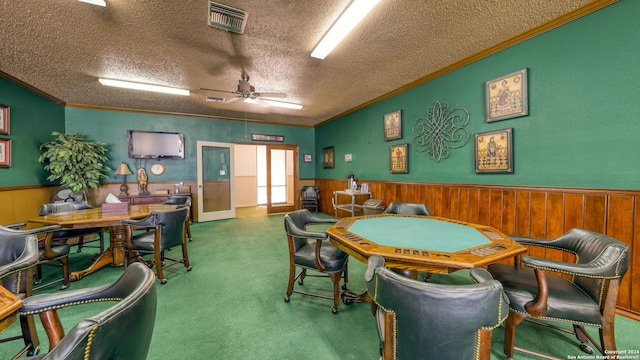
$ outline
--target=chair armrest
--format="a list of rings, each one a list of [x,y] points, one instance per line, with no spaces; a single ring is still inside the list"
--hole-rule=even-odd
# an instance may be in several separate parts
[[[20,315],[31,315],[51,311],[55,311],[66,307],[94,302],[107,301],[118,301],[123,300],[119,297],[114,297],[111,291],[113,284],[109,284],[101,286],[61,292],[33,295],[24,299],[22,308],[18,311]]]
[[[522,264],[527,267],[540,270],[545,270],[559,272],[576,276],[588,277],[606,279],[618,278],[620,275],[618,271],[618,266],[619,258],[617,250],[611,248],[607,248],[594,259],[588,263],[571,263],[543,258],[527,256],[522,256]]]
[[[514,235],[509,235],[510,238],[519,243],[523,245],[529,245],[547,247],[550,242],[549,240],[545,240],[541,239],[528,237],[524,236]]]
[[[13,223],[2,225],[3,227],[15,230],[17,230],[26,226],[26,222],[15,222],[17,223]]]
[[[157,226],[155,213],[151,213],[150,215],[142,219],[130,219],[122,220],[121,224],[123,225],[130,226],[139,227],[154,228]]]
[[[11,241],[13,246],[19,246],[23,248],[16,249],[22,253],[14,260],[6,264],[0,265],[0,279],[1,279],[15,272],[21,271],[35,265],[38,262],[39,258],[38,239],[33,235],[27,235],[23,237],[20,235],[12,235],[16,238],[6,238],[5,241]],[[19,241],[23,241],[24,245],[19,244]]]

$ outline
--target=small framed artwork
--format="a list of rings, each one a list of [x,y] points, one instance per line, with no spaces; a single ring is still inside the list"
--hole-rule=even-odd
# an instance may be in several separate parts
[[[11,167],[11,140],[9,139],[0,139],[0,167]]]
[[[334,168],[335,155],[334,148],[332,145],[331,147],[327,147],[323,148],[323,168]]]
[[[7,106],[0,104],[0,134],[9,134],[10,132],[10,108]]]
[[[402,144],[390,146],[390,173],[408,173],[408,144]]]
[[[384,129],[385,141],[388,141],[402,138],[402,125],[401,110],[397,110],[384,116]]]
[[[304,162],[308,163],[312,162],[312,155],[310,154],[304,154]]]
[[[527,67],[517,71],[486,82],[485,87],[486,122],[490,122],[528,115]]]
[[[500,130],[475,134],[475,173],[513,173],[513,161],[512,128],[508,128]]]

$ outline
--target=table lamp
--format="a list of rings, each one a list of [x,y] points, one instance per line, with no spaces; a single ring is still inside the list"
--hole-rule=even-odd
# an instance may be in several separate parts
[[[116,175],[122,175],[122,183],[120,187],[120,192],[119,196],[128,196],[127,191],[126,193],[127,188],[125,183],[126,175],[131,175],[132,173],[129,168],[127,164],[123,161],[118,167],[116,171],[115,172]]]

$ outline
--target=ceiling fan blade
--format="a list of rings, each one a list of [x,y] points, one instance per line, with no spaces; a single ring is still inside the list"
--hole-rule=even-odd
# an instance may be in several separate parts
[[[224,103],[226,104],[234,102],[242,98],[243,97],[238,96],[237,97],[233,97],[226,99],[225,99]]]
[[[237,94],[236,93],[235,91],[230,91],[214,89],[206,88],[200,88],[200,90],[211,91],[225,93]]]
[[[263,100],[257,97],[253,99],[254,102],[264,107],[268,107],[271,105],[269,104]]]
[[[266,92],[261,92],[259,93],[255,93],[254,95],[258,97],[262,97],[279,98],[283,98],[288,96],[284,93]]]

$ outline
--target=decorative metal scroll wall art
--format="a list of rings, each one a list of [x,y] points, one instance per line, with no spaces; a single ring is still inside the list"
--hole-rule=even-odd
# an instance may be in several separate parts
[[[436,101],[427,111],[426,116],[417,120],[412,127],[412,132],[414,136],[414,147],[417,152],[426,152],[428,158],[433,160],[437,163],[442,159],[448,158],[450,149],[457,149],[463,147],[468,141],[470,137],[469,131],[465,128],[469,121],[469,114],[467,110],[462,108],[449,109],[449,104]]]

